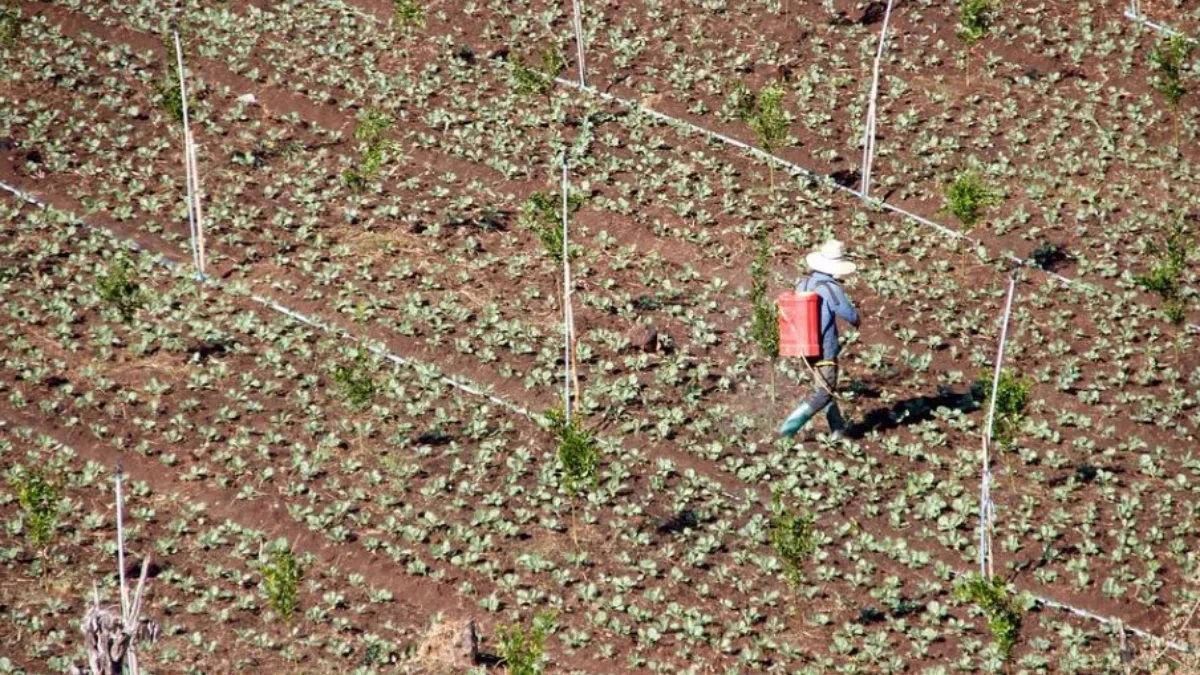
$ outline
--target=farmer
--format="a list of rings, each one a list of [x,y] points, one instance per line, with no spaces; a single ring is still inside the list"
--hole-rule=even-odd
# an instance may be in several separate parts
[[[780,433],[786,437],[792,437],[815,415],[827,408],[826,417],[832,433],[838,438],[845,429],[845,422],[837,403],[833,400],[838,378],[838,357],[840,349],[836,319],[840,318],[857,329],[860,322],[858,314],[838,280],[855,273],[856,265],[844,259],[844,247],[841,241],[830,239],[818,250],[808,254],[806,260],[812,274],[798,283],[795,289],[800,292],[811,291],[821,296],[819,332],[821,345],[821,357],[808,359],[808,368],[813,375],[815,391],[790,413],[780,427]]]

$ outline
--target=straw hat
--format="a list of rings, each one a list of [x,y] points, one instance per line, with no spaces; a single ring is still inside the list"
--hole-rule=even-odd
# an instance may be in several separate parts
[[[814,271],[823,272],[835,277],[849,276],[856,271],[856,264],[844,259],[844,246],[842,242],[833,238],[824,243],[819,250],[809,253],[806,258],[808,266]]]

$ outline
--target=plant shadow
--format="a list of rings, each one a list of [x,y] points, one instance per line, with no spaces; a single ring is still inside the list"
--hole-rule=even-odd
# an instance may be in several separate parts
[[[983,399],[982,392],[975,386],[965,392],[956,392],[948,388],[939,388],[939,392],[932,396],[920,396],[901,400],[885,407],[879,407],[867,412],[861,421],[848,425],[845,436],[855,439],[862,438],[873,432],[884,432],[904,426],[918,424],[932,419],[939,408],[947,408],[965,413],[969,413],[979,410]]]

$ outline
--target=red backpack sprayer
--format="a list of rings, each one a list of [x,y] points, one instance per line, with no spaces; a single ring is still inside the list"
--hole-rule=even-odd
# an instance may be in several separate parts
[[[779,355],[783,357],[800,357],[805,358],[821,356],[820,332],[821,299],[818,293],[811,291],[785,291],[778,296],[779,344]]]

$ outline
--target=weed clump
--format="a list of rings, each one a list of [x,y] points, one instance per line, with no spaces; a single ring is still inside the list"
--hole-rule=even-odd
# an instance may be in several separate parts
[[[95,286],[103,302],[115,309],[123,322],[128,323],[135,317],[137,311],[143,304],[145,300],[145,294],[132,276],[132,265],[125,259],[121,257],[114,260],[96,281]]]
[[[994,0],[963,0],[960,7],[960,13],[956,36],[969,48],[985,36],[992,25],[994,7]]]
[[[422,29],[425,25],[425,11],[422,5],[416,0],[394,0],[394,12],[393,19],[394,25],[400,28],[416,27]]]
[[[1159,257],[1160,261],[1146,273],[1135,277],[1135,282],[1146,290],[1157,293],[1163,299],[1163,310],[1166,317],[1170,322],[1177,325],[1182,323],[1186,317],[1186,300],[1183,294],[1183,277],[1188,261],[1195,247],[1194,239],[1185,220],[1181,218],[1174,223],[1166,238],[1165,246],[1150,245],[1150,253]]]
[[[541,675],[544,671],[543,663],[546,637],[553,628],[556,617],[548,613],[541,613],[534,617],[532,629],[527,634],[520,626],[514,625],[499,631],[499,656],[509,675]]]
[[[360,158],[358,166],[347,170],[343,174],[343,182],[353,190],[358,191],[365,189],[369,180],[375,177],[395,149],[395,144],[384,135],[393,126],[393,119],[385,113],[377,109],[366,109],[360,115],[355,128],[354,137],[359,143]]]
[[[0,5],[0,45],[9,48],[14,47],[20,36],[21,28],[23,22],[22,13],[18,3],[10,1]]]
[[[999,197],[976,171],[969,169],[959,173],[946,190],[944,212],[948,212],[955,216],[966,230],[972,230],[983,217],[987,208],[999,204]]]
[[[298,598],[300,583],[303,577],[302,565],[292,552],[286,541],[279,541],[274,545],[269,558],[261,564],[260,570],[263,578],[263,588],[269,604],[282,619],[289,620],[298,608]]]
[[[366,353],[359,350],[351,363],[337,366],[333,373],[333,379],[344,401],[353,408],[362,408],[371,402],[377,392],[377,388],[370,369],[370,364]]]
[[[780,338],[778,322],[778,309],[774,301],[768,297],[768,290],[770,262],[770,252],[769,229],[761,226],[755,237],[756,251],[751,267],[752,337],[766,356],[772,360],[778,357]]]
[[[535,235],[548,256],[557,264],[561,264],[563,260],[563,241],[561,197],[545,191],[539,191],[531,195],[522,206],[519,223]],[[581,208],[583,203],[582,195],[570,194],[567,200],[568,214],[573,214]],[[572,246],[571,257],[577,254]]]
[[[992,437],[1003,447],[1011,446],[1016,437],[1024,418],[1024,414],[1027,407],[1031,383],[1029,379],[1017,375],[1008,369],[1002,369],[996,391],[995,414],[991,428]],[[985,410],[991,405],[991,390],[993,373],[985,372],[980,374],[977,384],[985,392],[984,401]]]
[[[51,479],[44,470],[35,469],[18,478],[16,484],[17,499],[24,517],[24,531],[31,545],[40,549],[48,544],[56,530],[62,493],[61,485]]]
[[[994,643],[1002,658],[1007,660],[1018,639],[1021,625],[1021,614],[1020,607],[1016,599],[1010,596],[1005,582],[999,577],[988,579],[978,575],[972,575],[968,580],[958,585],[954,591],[955,598],[962,602],[970,602],[976,605],[984,614],[988,621],[988,628]]]
[[[803,579],[803,565],[815,552],[817,548],[814,529],[815,519],[810,514],[802,513],[797,514],[784,506],[780,492],[776,491],[773,495],[773,514],[770,520],[770,542],[777,556],[784,562],[786,580],[793,585],[799,584]]]
[[[525,96],[534,95],[547,95],[555,85],[554,80],[562,73],[566,66],[565,59],[557,47],[552,46],[544,49],[539,53],[537,66],[529,66],[520,56],[514,56],[509,60],[512,84],[517,93]]]

